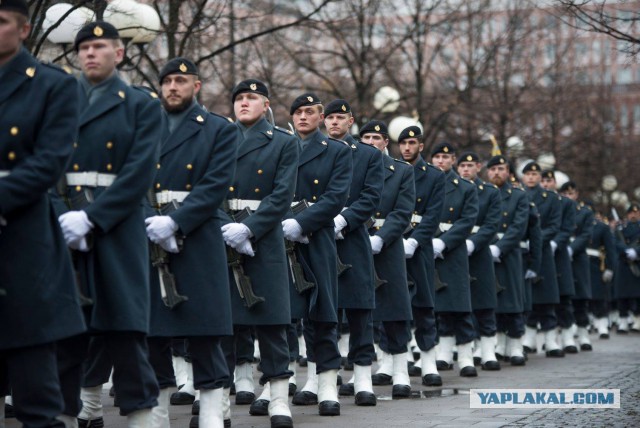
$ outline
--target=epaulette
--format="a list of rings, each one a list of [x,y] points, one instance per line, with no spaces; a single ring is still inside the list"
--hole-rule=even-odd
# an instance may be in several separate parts
[[[343,140],[336,139],[329,137],[327,137],[327,139],[336,143],[339,143],[346,146],[351,149],[351,148],[350,144]]]
[[[41,64],[54,70],[67,74],[73,74],[73,70],[69,66],[65,65],[60,66],[51,62],[42,62]]]
[[[221,115],[217,113],[213,112],[208,112],[209,114],[220,118],[231,123],[234,123],[234,120],[231,118],[227,116]]]
[[[472,181],[468,179],[462,177],[458,177],[461,179],[465,181],[470,184],[474,184],[474,185],[476,184]]]
[[[524,193],[525,192],[524,189],[520,188],[521,187],[512,186],[513,189],[516,190],[520,191]]]
[[[146,86],[140,85],[131,85],[132,88],[144,93],[148,96],[154,99],[158,99],[158,94],[151,88]]]
[[[278,126],[274,126],[274,130],[275,129],[279,131],[288,135],[293,136],[294,134],[294,132],[289,129],[282,128]]]
[[[410,165],[411,165],[410,163],[400,159],[394,158],[392,159],[395,161],[403,164]]]

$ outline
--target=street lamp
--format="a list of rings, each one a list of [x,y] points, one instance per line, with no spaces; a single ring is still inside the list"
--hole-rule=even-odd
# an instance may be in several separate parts
[[[112,0],[104,7],[105,1],[94,1],[94,12],[90,8],[74,6],[68,3],[59,3],[50,7],[46,12],[43,27],[48,32],[47,39],[53,43],[60,45],[64,53],[53,62],[64,57],[68,63],[72,64],[67,57],[70,52],[69,45],[72,45],[78,31],[86,24],[94,19],[103,19],[113,25],[118,31],[125,46],[125,58],[118,68],[130,70],[136,68],[143,56],[145,46],[155,38],[161,28],[160,18],[154,8],[148,5],[141,4],[134,0]],[[134,55],[127,54],[128,47],[132,45],[136,47],[137,51]]]

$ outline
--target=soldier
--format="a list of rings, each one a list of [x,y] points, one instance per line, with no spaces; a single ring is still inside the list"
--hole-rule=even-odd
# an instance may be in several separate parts
[[[541,270],[538,277],[534,275],[532,280],[539,278],[532,288],[532,310],[527,318],[525,334],[523,341],[524,349],[528,352],[536,352],[536,336],[538,325],[545,338],[545,349],[547,357],[560,357],[564,355],[557,342],[557,320],[555,307],[560,301],[559,289],[556,272],[552,240],[556,237],[561,226],[561,204],[557,194],[542,188],[540,184],[543,176],[539,164],[530,161],[523,169],[523,180],[529,200],[534,203],[540,215],[540,228],[542,232],[542,257]]]
[[[498,229],[497,241],[490,245],[490,249],[495,266],[496,279],[501,290],[498,294],[498,305],[496,310],[497,330],[508,338],[509,346],[508,353],[512,365],[520,366],[525,364],[522,342],[522,336],[524,332],[524,279],[522,273],[522,253],[520,249],[520,243],[526,232],[529,214],[529,201],[523,191],[511,185],[509,178],[509,164],[505,157],[500,154],[491,158],[487,164],[489,181],[499,188],[501,196],[501,207],[502,219]]]
[[[114,366],[113,380],[121,414],[127,416],[129,426],[146,426],[151,423],[151,408],[157,404],[158,386],[148,358],[147,336],[150,316],[148,245],[145,233],[142,201],[151,185],[156,168],[161,117],[160,103],[145,91],[129,86],[118,77],[116,67],[123,59],[124,51],[117,30],[107,22],[93,22],[84,26],[76,36],[74,44],[82,71],[79,94],[81,107],[79,136],[66,177],[65,197],[70,201],[69,210],[58,218],[69,248],[79,250],[76,261],[82,287],[94,304],[88,314],[91,329],[100,335],[100,349],[96,354],[105,353]],[[95,385],[86,390],[83,398],[99,402],[102,385]],[[87,350],[78,350],[77,356]]]
[[[433,238],[437,228],[441,209],[444,203],[444,173],[438,168],[424,161],[420,153],[424,150],[421,130],[417,127],[409,127],[401,132],[402,138],[398,140],[403,160],[413,165],[414,176],[415,198],[411,221],[411,229],[405,233],[403,242],[407,267],[407,280],[411,282],[412,308],[416,342],[420,350],[420,370],[423,386],[438,386],[443,384],[437,369],[436,354],[437,334],[435,312],[435,286],[434,282],[435,268],[433,244]],[[391,372],[401,373],[401,359],[403,354],[384,359],[378,373],[379,380],[374,379],[374,384],[385,384],[391,382]],[[401,385],[396,388],[396,397],[408,396],[411,388],[407,378],[393,379],[394,385]]]
[[[341,357],[337,345],[337,312],[338,298],[337,253],[335,240],[334,219],[341,211],[347,202],[352,174],[352,155],[350,147],[346,143],[326,137],[320,132],[319,127],[324,117],[321,100],[314,93],[305,93],[295,99],[290,109],[296,131],[299,137],[300,153],[294,203],[305,201],[312,205],[296,213],[282,222],[285,239],[298,243],[299,252],[309,269],[311,276],[310,280],[317,285],[303,296],[296,293],[292,301],[292,316],[298,316],[302,307],[306,314],[304,331],[308,358],[308,379],[302,390],[295,393],[292,403],[302,405],[319,404],[319,415],[324,416],[333,416],[341,414],[337,394],[337,374],[340,367]]]
[[[495,356],[496,336],[496,324],[495,309],[497,305],[496,280],[492,257],[489,247],[495,237],[501,217],[500,208],[501,200],[500,193],[495,185],[483,181],[477,176],[482,168],[479,157],[475,152],[465,152],[458,158],[457,169],[460,176],[474,183],[478,192],[479,208],[478,215],[471,236],[466,240],[467,252],[469,259],[469,273],[471,277],[471,302],[476,333],[480,338],[476,346],[480,349],[481,367],[485,370],[500,370],[500,365]]]
[[[217,220],[212,213],[222,204],[233,176],[234,168],[236,129],[226,118],[207,112],[195,101],[202,84],[195,65],[189,59],[178,57],[167,62],[159,74],[164,115],[164,122],[159,161],[151,198],[153,205],[146,219],[148,237],[153,245],[159,246],[165,253],[162,261],[155,246],[151,276],[151,307],[150,358],[161,390],[159,398],[160,406],[155,409],[153,426],[168,427],[169,387],[176,386],[171,357],[171,338],[186,337],[192,362],[194,387],[200,391],[201,411],[199,415],[200,427],[217,426],[223,424],[222,389],[229,381],[229,374],[221,346],[221,336],[232,334],[229,288],[228,279],[216,273],[227,269],[222,237]],[[170,294],[184,295],[189,300],[172,302],[168,300]],[[175,278],[175,284],[171,284],[166,277],[167,269]],[[215,303],[218,310],[211,312],[210,307]]]
[[[622,224],[616,225],[616,244],[618,256],[618,261],[614,276],[614,297],[617,301],[619,313],[619,320],[617,332],[621,334],[627,334],[629,329],[628,320],[629,315],[634,315],[637,321],[640,314],[640,309],[636,306],[640,297],[640,270],[638,260],[640,252],[640,204],[632,203],[627,211],[626,221]]]
[[[0,141],[0,299],[0,424],[4,426],[5,396],[11,386],[15,416],[23,426],[71,426],[80,408],[76,389],[74,408],[64,407],[56,359],[56,341],[79,335],[86,329],[78,302],[71,262],[62,233],[57,225],[47,189],[52,188],[63,173],[71,153],[77,131],[78,117],[77,82],[58,67],[41,64],[21,46],[31,31],[27,2],[22,0],[0,1],[0,28],[2,44],[0,51],[0,129],[3,137]]]
[[[473,361],[473,342],[475,335],[471,310],[471,296],[469,272],[469,261],[466,242],[475,224],[478,213],[478,193],[474,184],[458,176],[453,167],[456,160],[456,148],[449,143],[444,142],[436,145],[431,151],[432,163],[445,172],[445,201],[440,214],[440,223],[433,239],[433,246],[437,279],[436,290],[435,309],[438,321],[438,332],[440,343],[436,349],[438,369],[450,370],[453,365],[453,346],[457,345],[460,376],[467,377],[478,376]]]
[[[589,302],[592,296],[591,291],[590,277],[588,256],[586,250],[591,238],[594,219],[594,215],[591,207],[583,202],[578,202],[579,192],[574,181],[569,181],[561,186],[560,191],[562,195],[576,202],[576,225],[575,236],[571,238],[571,242],[567,248],[572,260],[572,270],[575,287],[575,293],[573,300],[574,313],[577,326],[578,343],[581,350],[586,351],[592,350],[588,329],[590,323],[588,314],[589,310]]]
[[[250,210],[251,214],[234,222],[228,222],[222,228],[227,245],[248,256],[244,258],[244,272],[250,279],[253,291],[265,300],[250,307],[237,292],[232,292],[232,309],[235,326],[255,326],[260,351],[262,376],[260,380],[269,394],[267,409],[273,427],[292,427],[293,423],[288,405],[288,379],[293,374],[289,365],[289,348],[287,342],[287,329],[291,319],[287,259],[281,222],[289,210],[294,195],[298,156],[297,140],[289,131],[285,131],[268,122],[265,116],[269,108],[268,89],[262,81],[249,79],[236,84],[232,96],[239,134],[238,166],[236,176],[230,188],[228,204],[232,215],[246,209]],[[230,270],[232,281],[238,281]]]
[[[611,299],[611,288],[613,276],[616,269],[617,254],[614,237],[609,226],[603,219],[600,214],[596,212],[589,247],[586,251],[589,257],[591,290],[592,298],[590,305],[591,312],[594,318],[594,325],[601,339],[609,339],[609,306]]]
[[[375,306],[374,268],[371,244],[365,223],[370,220],[379,204],[384,184],[382,153],[374,147],[359,142],[349,135],[349,130],[354,120],[350,106],[346,100],[338,99],[327,104],[325,111],[325,125],[330,137],[347,142],[352,150],[353,162],[353,171],[348,200],[343,211],[334,218],[334,226],[338,255],[342,262],[352,266],[339,279],[338,307],[344,310],[350,331],[348,361],[354,368],[354,377],[348,383],[353,383],[356,405],[364,406],[376,404],[376,398],[373,392],[371,377],[371,367],[375,353],[373,342],[373,310]]]
[[[374,227],[370,229],[370,244],[374,255],[375,267],[381,283],[376,290],[376,307],[374,314],[376,321],[381,321],[384,333],[380,345],[384,353],[382,365],[390,366],[389,373],[379,372],[375,377],[389,376],[385,381],[393,380],[392,398],[406,398],[411,393],[407,362],[407,346],[410,340],[411,300],[407,284],[407,277],[402,236],[410,222],[411,212],[415,203],[415,193],[412,167],[404,161],[398,161],[384,154],[384,184],[382,198],[376,210]],[[381,152],[386,149],[389,141],[387,126],[384,122],[373,120],[361,127],[360,136],[365,144],[370,144]],[[402,139],[407,138],[409,131],[405,129],[400,135]]]
[[[560,299],[560,303],[556,307],[556,313],[561,333],[562,346],[565,353],[577,353],[578,351],[573,335],[573,327],[575,320],[572,299],[575,294],[575,288],[571,263],[571,256],[569,250],[570,239],[573,235],[576,227],[576,203],[570,199],[560,195],[561,201],[561,224],[558,231],[550,243],[554,254]],[[542,172],[542,187],[548,191],[552,191],[556,196],[556,183],[553,171],[547,170]]]

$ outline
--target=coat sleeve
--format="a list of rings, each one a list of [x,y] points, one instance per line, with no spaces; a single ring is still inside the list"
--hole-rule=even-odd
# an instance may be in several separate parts
[[[421,247],[432,246],[432,239],[438,226],[441,212],[444,201],[445,174],[440,171],[436,171],[432,178],[434,181],[432,191],[426,204],[427,210],[423,213],[422,220],[408,236],[415,239]]]
[[[496,244],[503,254],[515,250],[519,250],[520,241],[526,232],[526,228],[528,223],[529,209],[529,203],[528,199],[524,193],[516,190],[512,191],[512,197],[517,197],[515,212],[513,220],[509,225],[502,239],[499,239]]]
[[[273,184],[273,190],[269,195],[262,199],[258,208],[252,215],[246,218],[243,222],[252,231],[254,240],[258,240],[275,227],[280,227],[282,220],[289,210],[294,196],[296,181],[298,158],[298,149],[296,144],[285,142],[282,146],[277,164],[277,169]]]
[[[212,218],[215,212],[222,204],[226,196],[235,172],[237,143],[236,144],[236,128],[233,124],[220,120],[213,138],[211,154],[206,172],[194,186],[188,197],[184,200],[181,207],[170,215],[179,226],[181,232],[187,236],[204,222]],[[214,117],[209,117],[210,121]]]
[[[90,220],[105,234],[139,208],[142,201],[151,185],[155,172],[155,165],[159,157],[161,129],[158,125],[161,121],[160,101],[148,99],[143,100],[139,99],[133,111],[135,115],[133,141],[126,159],[113,184],[101,193],[85,210]]]
[[[367,221],[375,210],[379,203],[381,198],[384,181],[384,167],[383,163],[382,152],[376,149],[372,149],[368,164],[363,186],[357,199],[351,203],[347,209],[341,212],[348,224],[347,231],[355,230]]]
[[[305,236],[333,223],[333,218],[340,213],[348,198],[349,187],[352,175],[352,158],[351,149],[347,146],[340,144],[335,155],[331,169],[331,177],[323,193],[315,204],[300,213],[294,217],[301,227]]]
[[[615,240],[612,232],[609,226],[603,223],[603,228],[602,237],[603,243],[605,250],[605,264],[607,269],[610,269],[615,272],[617,266],[618,259],[615,254],[617,254]]]
[[[77,82],[73,77],[60,74],[60,76],[50,90],[42,93],[43,101],[46,105],[43,116],[39,119],[37,137],[33,145],[33,154],[11,170],[11,174],[0,179],[0,215],[9,215],[15,211],[33,203],[54,186],[65,170],[73,149],[73,143],[77,136],[78,116]],[[36,84],[42,80],[37,80],[31,84]]]
[[[544,227],[543,228],[541,224],[543,240],[546,244],[547,243],[554,239],[556,235],[560,229],[562,221],[562,205],[561,201],[557,197],[555,201],[551,201],[551,206],[549,209],[549,216]]]
[[[541,271],[542,258],[543,244],[542,231],[540,227],[540,219],[538,211],[535,206],[530,206],[530,218],[528,226],[529,248],[529,256],[530,262],[529,269],[537,273]]]
[[[569,244],[570,237],[572,236],[575,230],[576,226],[576,209],[575,202],[571,201],[563,201],[562,206],[562,216],[561,225],[559,229],[554,238],[555,242],[561,247]]]
[[[594,216],[593,212],[587,208],[582,208],[582,210],[586,210],[586,214],[582,216],[582,226],[579,234],[575,237],[574,241],[570,245],[574,253],[585,251],[591,239],[592,233],[593,232]]]
[[[401,183],[396,196],[396,201],[394,207],[385,217],[385,222],[375,234],[382,238],[386,245],[401,237],[410,222],[411,213],[415,202],[415,188],[413,168],[403,168],[403,174]]]
[[[442,234],[440,237],[444,242],[446,246],[446,251],[450,251],[465,243],[466,238],[468,237],[476,221],[478,213],[478,198],[476,186],[470,184],[464,187],[464,196],[462,209],[459,217],[455,221],[450,229]]]
[[[475,248],[479,249],[487,247],[494,239],[498,229],[501,216],[501,198],[498,190],[491,188],[486,188],[484,192],[490,192],[489,205],[483,223],[476,234],[472,234],[469,238],[474,244]]]

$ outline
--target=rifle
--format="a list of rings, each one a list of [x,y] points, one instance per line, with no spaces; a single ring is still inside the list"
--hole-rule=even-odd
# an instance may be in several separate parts
[[[56,185],[58,193],[63,199],[67,207],[71,210],[82,210],[90,205],[94,201],[92,189],[84,187],[74,197],[68,198],[66,178],[63,174],[63,176]],[[75,250],[69,249],[71,256],[73,266],[80,306],[85,307],[93,305],[93,300],[86,295],[83,291],[80,272],[77,268],[79,261],[79,251]],[[93,232],[90,231],[86,236],[87,246],[90,250],[93,246]]]
[[[496,294],[498,294],[507,289],[501,285],[497,276],[497,274],[495,279],[496,289]]]
[[[436,268],[434,271],[435,291],[437,292],[447,287],[448,283],[441,281],[438,270]]]
[[[374,266],[374,289],[376,290],[381,286],[388,283],[388,281],[380,278]]]
[[[168,253],[158,244],[150,242],[149,245],[151,264],[158,270],[160,288],[162,301],[169,309],[173,309],[182,302],[188,301],[188,297],[179,294],[177,290],[176,281],[174,276],[170,270],[169,266],[170,262]],[[157,210],[162,215],[167,215],[179,208],[179,203],[174,200]],[[150,202],[154,208],[158,207],[154,191],[150,189],[148,196]],[[181,239],[177,241],[179,249],[182,245]]]
[[[292,277],[294,287],[299,294],[302,294],[309,289],[315,287],[315,283],[306,280],[302,267],[297,258],[295,250],[296,243],[285,239],[285,248],[287,256],[289,262],[289,266]]]
[[[234,249],[226,245],[227,263],[233,273],[237,288],[241,298],[245,306],[250,309],[257,304],[265,301],[264,297],[258,296],[254,293],[250,277],[245,274],[243,264],[244,256]],[[245,208],[235,214],[230,214],[233,220],[238,223],[250,216],[251,212],[249,208]]]
[[[622,244],[626,244],[626,240],[622,232],[622,225],[620,221],[620,218],[615,208],[611,208],[612,215],[617,224],[615,228],[616,237],[620,240]],[[640,267],[633,261],[626,258],[625,255],[625,260],[626,260],[632,274],[636,277],[640,277]]]

